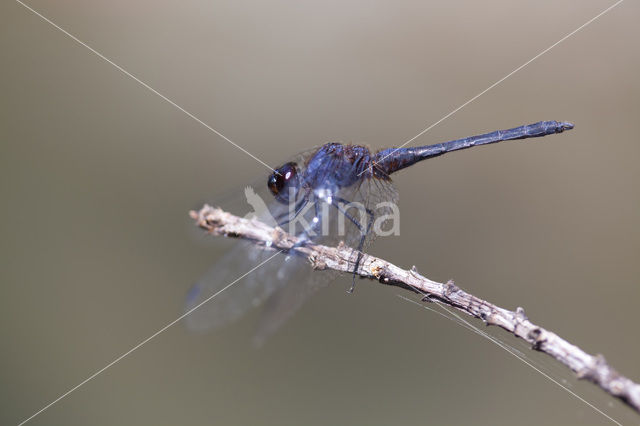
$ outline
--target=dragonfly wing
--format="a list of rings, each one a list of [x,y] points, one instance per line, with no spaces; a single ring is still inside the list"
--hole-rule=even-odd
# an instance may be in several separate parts
[[[307,268],[292,268],[288,273],[290,277],[288,284],[274,292],[266,301],[254,340],[258,346],[274,333],[312,296],[321,288],[327,285],[337,277],[338,273],[334,271],[311,271]],[[347,188],[343,188],[338,195],[344,200],[361,205],[372,212],[374,224],[378,221],[377,227],[383,226],[384,216],[395,214],[394,207],[398,200],[398,193],[390,180],[372,179],[364,179],[358,184]],[[326,209],[322,215],[328,215],[329,231],[312,238],[312,242],[332,245],[336,245],[340,240],[353,248],[357,248],[362,235],[360,229],[353,223],[345,219],[344,215],[333,206],[324,206]],[[366,237],[364,247],[370,244],[376,236],[374,225]],[[356,209],[350,209],[349,213],[362,220],[372,220],[365,215],[360,215]],[[355,250],[352,259],[354,263],[357,257]],[[298,258],[294,261],[302,261],[305,259]],[[310,211],[313,216],[315,211]]]
[[[259,248],[248,242],[240,242],[218,260],[192,287],[186,296],[185,313],[189,313],[185,319],[186,327],[192,331],[205,331],[217,328],[237,320],[249,310],[260,305],[275,292],[286,285],[288,273],[301,266],[287,260],[286,254],[280,254],[269,260],[277,251]],[[210,204],[240,216],[257,219],[271,226],[276,226],[276,218],[286,217],[289,207],[277,202],[269,191],[266,184],[267,179],[263,176],[245,187],[238,188],[218,198]],[[310,154],[311,150],[294,158],[302,164],[305,156]],[[244,274],[265,261],[268,261],[256,270],[241,278]],[[303,269],[308,273],[313,272],[307,264]],[[238,280],[227,289],[224,287]]]
[[[377,235],[377,231],[381,229],[385,229],[385,218],[389,219],[397,213],[398,192],[390,179],[382,179],[374,177],[370,177],[362,180],[360,184],[354,187],[353,192],[350,196],[350,199],[364,204],[367,209],[373,212],[374,216],[370,232],[371,237],[368,241],[369,244]]]
[[[296,257],[289,260],[295,263],[301,262],[305,263],[304,267],[299,267],[294,271],[289,271],[292,275],[286,285],[274,292],[267,300],[262,311],[259,323],[254,338],[254,344],[260,346],[283,325],[302,307],[304,303],[320,289],[325,287],[335,279],[338,275],[335,271],[321,270],[312,270],[306,260],[300,257]]]
[[[188,328],[194,331],[204,331],[222,326],[238,319],[250,309],[268,300],[256,334],[256,342],[261,342],[277,330],[315,291],[335,278],[336,274],[326,271],[312,271],[306,260],[298,256],[281,253],[270,259],[277,252],[247,243],[240,243],[213,266],[192,288],[187,296],[185,321]],[[294,234],[319,244],[334,245],[341,241],[354,248],[358,248],[362,235],[359,225],[349,220],[335,206],[316,199],[312,192],[307,204],[314,207],[301,214],[308,224],[317,216],[328,221],[328,229],[315,229],[319,235],[308,235],[306,231],[294,230]],[[263,178],[254,186],[246,187],[235,196],[214,204],[234,213],[248,217],[255,217],[271,225],[288,216],[289,207],[276,202],[268,192]],[[363,178],[359,183],[340,190],[339,197],[347,202],[357,203],[372,212],[374,221],[392,210],[388,207],[379,203],[396,203],[397,193],[390,180]],[[293,158],[300,167],[305,167],[307,158],[315,151],[310,150]],[[376,237],[372,223],[371,230],[366,236],[364,248]],[[364,217],[356,211],[353,217]],[[318,207],[325,208],[324,212],[317,212]],[[371,217],[365,217],[363,221],[370,221]],[[247,274],[254,267],[260,268]],[[353,261],[358,257],[355,250]]]
[[[363,249],[367,248],[377,236],[380,229],[386,230],[388,226],[386,219],[392,218],[397,212],[398,193],[390,179],[386,180],[372,177],[363,179],[354,185],[341,189],[337,195],[348,204],[344,208],[346,212],[358,222],[363,228],[368,229],[363,245]],[[345,236],[341,239],[352,248],[358,248],[362,235],[362,230],[350,221],[345,219],[344,215],[334,208],[332,220],[338,223],[343,222],[345,230],[337,233]],[[368,212],[372,213],[371,217]]]
[[[302,257],[240,244],[221,259],[192,287],[187,296],[185,324],[190,331],[197,332],[210,331],[236,321],[251,309],[264,305],[260,321],[257,328],[254,340],[255,344],[261,344],[274,333],[320,288],[324,287],[338,275],[331,271],[313,271],[307,260]],[[266,261],[257,269],[241,278],[248,271]],[[238,261],[248,254],[249,261]]]
[[[259,306],[274,292],[284,285],[283,281],[277,279],[277,274],[284,260],[284,255],[272,250],[267,250],[252,246],[248,243],[240,243],[215,263],[192,287],[187,294],[185,310],[188,314],[185,319],[185,324],[190,331],[202,332],[220,327],[239,319],[250,309]]]

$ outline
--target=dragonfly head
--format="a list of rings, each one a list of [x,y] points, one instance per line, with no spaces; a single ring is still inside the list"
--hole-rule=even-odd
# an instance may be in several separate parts
[[[301,184],[298,172],[297,164],[293,162],[289,162],[278,168],[268,177],[267,186],[278,202],[285,204],[296,200]]]

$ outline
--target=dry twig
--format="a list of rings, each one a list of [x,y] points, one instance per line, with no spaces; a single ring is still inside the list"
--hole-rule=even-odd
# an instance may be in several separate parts
[[[618,398],[640,413],[640,385],[621,375],[608,364],[602,355],[591,355],[552,332],[534,324],[528,319],[522,308],[518,307],[515,312],[497,306],[463,291],[451,281],[444,283],[435,282],[419,274],[415,269],[405,270],[384,260],[364,254],[357,274],[362,277],[375,279],[385,284],[396,286],[425,295],[425,300],[437,300],[483,321],[488,325],[495,325],[530,343],[533,349],[547,354],[571,369],[581,379],[589,380],[611,395]],[[336,247],[329,247],[307,243],[296,247],[297,238],[288,234],[279,228],[273,228],[259,221],[245,219],[206,205],[198,212],[192,211],[191,215],[199,226],[213,234],[246,239],[264,247],[267,242],[271,242],[270,248],[289,251],[307,258],[314,269],[329,269],[351,273],[353,269],[353,249],[341,244]]]

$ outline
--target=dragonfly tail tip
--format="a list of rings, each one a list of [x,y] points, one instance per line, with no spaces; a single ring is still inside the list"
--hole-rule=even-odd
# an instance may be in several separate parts
[[[566,130],[570,130],[574,128],[574,124],[570,122],[564,121],[566,122],[562,122],[560,128],[561,126],[562,131]]]

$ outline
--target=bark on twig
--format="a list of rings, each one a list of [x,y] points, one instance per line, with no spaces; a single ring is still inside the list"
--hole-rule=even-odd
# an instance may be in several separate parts
[[[476,318],[483,320],[486,324],[497,326],[530,343],[533,349],[547,354],[563,364],[576,373],[578,378],[589,380],[611,395],[618,398],[640,413],[640,385],[621,375],[609,365],[602,355],[591,355],[555,334],[529,321],[523,309],[519,307],[514,312],[497,306],[470,294],[457,287],[452,281],[441,283],[430,280],[418,273],[415,269],[405,270],[382,259],[364,254],[357,274],[363,277],[377,280],[385,284],[396,286],[425,295],[425,300],[434,299]],[[270,242],[269,249],[284,250],[306,257],[314,269],[328,269],[351,273],[353,269],[353,249],[342,244],[335,247],[330,247],[308,243],[296,247],[297,238],[278,228],[273,228],[259,221],[245,219],[206,205],[199,211],[190,212],[192,218],[196,220],[197,225],[213,234],[250,240],[258,245],[265,246]]]

